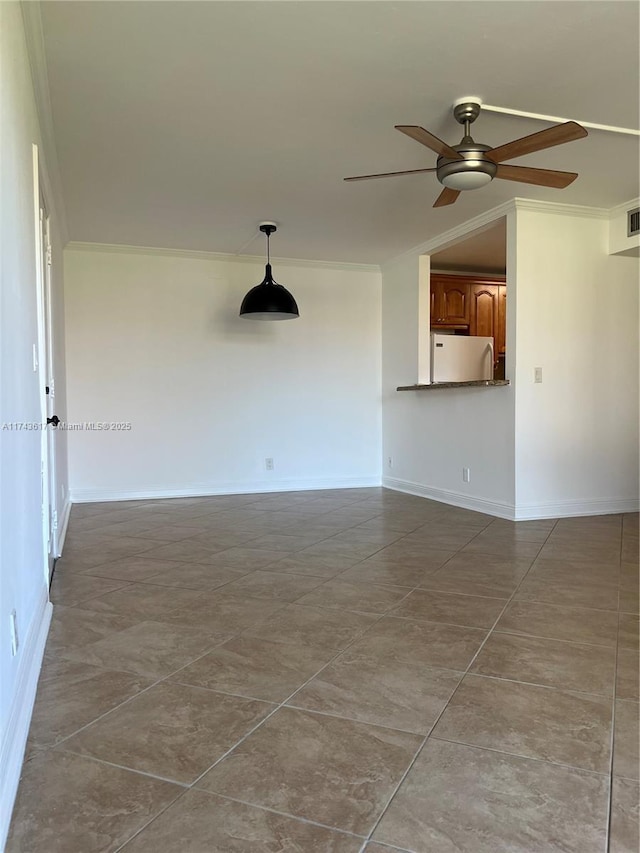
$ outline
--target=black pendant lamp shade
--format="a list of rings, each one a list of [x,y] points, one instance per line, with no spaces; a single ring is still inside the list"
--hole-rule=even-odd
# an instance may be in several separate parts
[[[299,317],[299,311],[294,297],[282,286],[273,279],[270,261],[270,254],[269,239],[271,234],[277,230],[275,223],[261,223],[260,230],[267,235],[267,261],[264,280],[248,292],[241,303],[240,316],[245,319],[262,320],[280,320],[293,319]]]

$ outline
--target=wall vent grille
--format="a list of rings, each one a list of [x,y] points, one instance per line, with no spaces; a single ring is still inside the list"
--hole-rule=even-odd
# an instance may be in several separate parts
[[[640,207],[632,210],[628,211],[628,231],[627,236],[630,237],[640,234]]]

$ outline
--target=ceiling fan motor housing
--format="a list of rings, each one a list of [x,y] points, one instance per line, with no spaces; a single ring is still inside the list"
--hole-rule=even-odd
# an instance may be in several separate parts
[[[486,152],[491,150],[490,146],[480,144],[475,142],[469,137],[465,137],[461,143],[452,147],[462,156],[462,160],[439,156],[437,162],[437,178],[441,184],[456,190],[466,190],[478,188],[487,184],[495,177],[498,165],[487,156]]]

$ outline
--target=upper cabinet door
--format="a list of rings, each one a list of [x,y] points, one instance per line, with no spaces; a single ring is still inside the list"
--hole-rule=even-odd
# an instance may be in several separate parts
[[[452,277],[444,278],[433,276],[431,283],[431,292],[432,296],[431,303],[431,325],[465,327],[469,325],[469,286],[467,282],[458,280]]]
[[[506,308],[507,288],[503,285],[499,285],[498,322],[496,340],[496,350],[498,355],[504,355],[506,352]]]
[[[499,286],[478,284],[470,287],[470,333],[473,335],[493,337],[495,342],[499,320]]]

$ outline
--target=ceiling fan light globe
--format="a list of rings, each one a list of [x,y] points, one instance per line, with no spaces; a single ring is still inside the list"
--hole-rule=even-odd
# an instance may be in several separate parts
[[[492,175],[479,171],[457,172],[445,176],[441,179],[441,183],[445,186],[457,190],[470,190],[480,188],[491,182]]]

